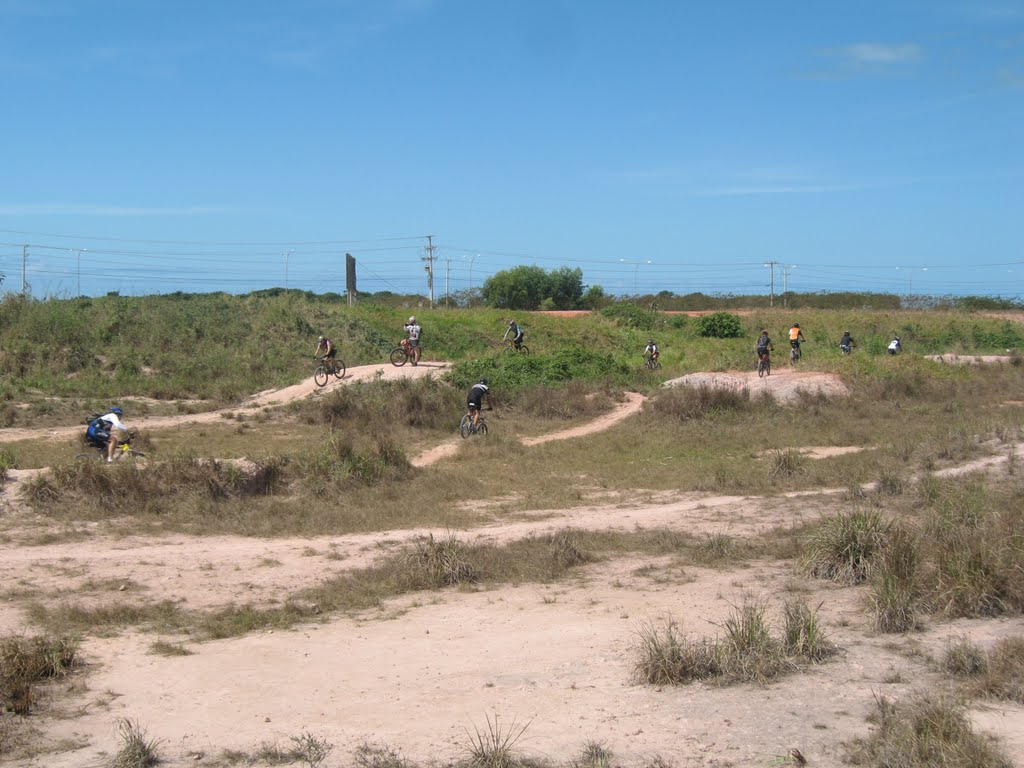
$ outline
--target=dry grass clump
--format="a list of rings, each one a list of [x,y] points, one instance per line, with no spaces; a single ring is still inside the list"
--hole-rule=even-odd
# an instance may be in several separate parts
[[[992,738],[975,732],[972,728],[961,703],[950,696],[933,692],[918,692],[903,701],[894,702],[884,697],[876,697],[876,709],[868,719],[876,726],[870,735],[847,744],[847,758],[852,764],[893,768],[1012,768],[1013,764]]]
[[[318,448],[295,461],[294,471],[305,487],[317,493],[339,489],[349,484],[374,485],[387,480],[402,481],[412,469],[402,447],[386,433],[376,431],[367,439],[368,445],[359,447],[350,435],[336,432],[331,434]]]
[[[652,410],[659,419],[668,419],[681,422],[696,420],[711,420],[727,412],[746,412],[752,409],[748,391],[716,387],[704,384],[697,386],[682,386],[669,388],[658,392],[652,403]]]
[[[364,743],[358,746],[353,756],[353,762],[356,768],[415,768],[415,764],[403,757],[400,752],[385,745],[377,746]]]
[[[799,451],[794,449],[771,451],[769,455],[768,468],[768,473],[771,478],[789,478],[802,473],[806,471],[809,459]]]
[[[68,635],[55,637],[10,635],[0,638],[0,711],[11,711],[17,714],[26,714],[31,710],[35,701],[34,686],[39,682],[66,675],[75,664],[79,640]]]
[[[822,661],[835,654],[837,649],[825,636],[815,611],[800,603],[788,603],[785,608],[785,626],[780,639],[774,637],[766,617],[766,607],[762,602],[749,600],[735,609],[722,625],[723,634],[715,639],[687,640],[680,635],[674,622],[670,621],[661,628],[646,624],[638,630],[638,640],[635,646],[634,679],[639,682],[657,685],[708,681],[723,685],[745,682],[764,684],[784,674],[797,670],[801,664]]]
[[[620,393],[616,390],[600,389],[595,390],[595,382],[571,380],[562,387],[555,387],[540,385],[522,390],[515,398],[514,407],[516,411],[535,418],[564,420],[573,419],[592,419],[606,412],[614,405],[615,397]]]
[[[967,638],[962,638],[949,644],[941,662],[943,669],[952,676],[969,681],[967,691],[973,695],[1008,700],[1024,704],[1024,636],[1019,635],[1000,639],[987,654]]]
[[[570,762],[570,768],[612,768],[614,754],[601,742],[592,740],[585,743],[579,754]]]
[[[883,550],[893,524],[877,510],[855,510],[822,519],[818,525],[812,529],[802,561],[803,568],[811,576],[849,585],[855,585],[866,580],[870,574],[876,559]]]
[[[451,386],[428,376],[423,379],[401,379],[351,383],[347,386],[336,388],[325,397],[310,401],[295,402],[291,407],[299,412],[302,419],[307,423],[328,424],[333,431],[339,430],[361,432],[375,431],[395,425],[432,429],[450,429],[453,416],[457,420],[459,413],[464,412],[464,397]]]
[[[143,466],[135,463],[70,462],[54,466],[49,473],[40,474],[27,483],[24,492],[24,497],[43,511],[73,509],[76,517],[86,519],[124,514],[164,514],[175,504],[218,502],[242,496],[265,495],[277,486],[282,476],[282,461],[275,459],[251,463],[251,469],[244,470],[234,463],[200,459],[182,454]]]
[[[878,631],[892,633],[910,631],[918,625],[918,616],[921,606],[921,593],[919,578],[919,564],[923,555],[921,540],[902,526],[893,526],[881,551],[873,577],[868,600],[873,609],[875,627]]]
[[[465,558],[463,546],[454,534],[450,534],[444,539],[436,540],[431,533],[429,537],[418,539],[413,550],[407,554],[406,564],[410,569],[420,572],[428,587],[445,587],[467,583],[476,583],[480,578],[480,572]]]

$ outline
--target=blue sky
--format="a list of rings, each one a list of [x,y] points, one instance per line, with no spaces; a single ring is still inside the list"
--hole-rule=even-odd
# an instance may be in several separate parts
[[[35,296],[221,290],[237,292],[273,286],[342,291],[344,252],[356,255],[362,291],[426,292],[425,235],[435,236],[435,294],[479,286],[489,274],[519,264],[583,267],[584,281],[612,292],[767,293],[773,260],[777,290],[838,290],[1024,296],[1024,1],[791,2],[384,0],[0,0],[0,174],[0,265],[7,289],[20,290],[24,254],[27,280]]]

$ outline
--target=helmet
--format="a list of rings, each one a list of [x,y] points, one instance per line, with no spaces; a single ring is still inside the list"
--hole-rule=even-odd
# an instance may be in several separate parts
[[[416,322],[416,317],[414,316],[410,316],[409,320],[407,321],[411,324]]]
[[[653,339],[649,339],[648,343],[649,345],[653,345],[654,344],[654,340]]]
[[[513,319],[509,321],[509,325],[513,327],[516,323],[517,322]]]
[[[321,334],[318,338],[318,341],[322,342],[325,341],[325,336]]]
[[[489,380],[486,378],[481,378],[479,382],[481,384],[485,386],[489,386]]]
[[[768,334],[768,330],[766,329],[762,329],[761,333],[763,334],[761,335],[766,335]]]
[[[123,413],[122,409],[119,407],[115,407],[110,408],[110,412],[117,415],[122,415]]]
[[[794,323],[793,326],[794,328],[798,328],[800,327],[799,323]]]
[[[844,330],[844,335],[850,335],[850,333],[847,329],[845,332]]]

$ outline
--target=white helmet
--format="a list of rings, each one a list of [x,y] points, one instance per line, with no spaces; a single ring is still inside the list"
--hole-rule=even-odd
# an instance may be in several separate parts
[[[416,322],[416,318],[415,316],[411,316],[408,321],[410,324]]]

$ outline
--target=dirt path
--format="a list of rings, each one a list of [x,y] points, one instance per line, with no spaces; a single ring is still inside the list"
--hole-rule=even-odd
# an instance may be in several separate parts
[[[285,404],[300,399],[321,395],[351,382],[380,379],[419,378],[440,373],[451,366],[445,362],[422,362],[417,366],[408,365],[399,367],[388,364],[358,366],[348,369],[344,378],[339,380],[332,377],[325,387],[318,387],[311,376],[298,384],[277,390],[268,390],[257,394],[239,406],[197,413],[134,419],[130,414],[126,414],[126,421],[130,427],[140,429],[152,429],[170,427],[190,423],[207,423],[221,420],[224,413],[252,414],[268,407]],[[84,430],[83,426],[77,426],[38,429],[16,428],[0,429],[0,443],[5,442],[39,438],[64,439],[74,436]]]
[[[84,742],[82,746],[11,765],[63,768],[100,764],[116,747],[115,718],[132,717],[162,742],[160,752],[171,768],[208,763],[228,748],[253,752],[268,742],[290,747],[289,738],[307,731],[338,746],[327,766],[344,765],[359,743],[385,744],[418,761],[459,759],[468,744],[467,732],[487,728],[486,718],[529,725],[519,746],[528,754],[565,761],[591,740],[614,752],[616,765],[641,765],[657,755],[678,766],[771,765],[796,746],[813,765],[840,765],[841,741],[867,732],[866,716],[876,695],[898,697],[933,680],[934,672],[901,650],[894,638],[871,632],[858,589],[843,590],[800,579],[787,564],[764,561],[737,569],[667,568],[668,560],[654,556],[619,559],[593,565],[577,580],[555,584],[411,595],[357,617],[333,617],[325,623],[201,644],[174,635],[163,638],[183,643],[193,655],[167,658],[148,652],[157,635],[128,631],[115,638],[89,638],[81,650],[91,669],[73,703],[74,718],[48,722],[46,739]],[[60,591],[79,603],[170,599],[194,610],[232,604],[273,605],[292,592],[349,569],[363,566],[417,536],[445,531],[410,530],[360,535],[264,540],[235,537],[105,538],[28,547],[0,540],[0,582],[44,595]],[[688,636],[709,636],[747,593],[773,599],[795,590],[822,609],[822,620],[844,652],[840,659],[769,686],[653,688],[632,683],[631,666],[639,631],[672,618]],[[557,511],[458,533],[463,542],[502,542],[570,527],[597,530],[674,529],[697,535],[757,536],[786,522],[796,524],[831,511],[847,487],[776,497],[673,495]],[[914,635],[916,647],[938,655],[949,637],[966,634],[983,646],[1024,630],[1021,618],[941,624]],[[1024,760],[1024,707],[996,703],[975,714],[976,720],[1008,740],[1013,760]],[[1019,444],[1000,454],[947,470],[948,474],[998,467],[1024,448]],[[0,632],[23,628],[15,603],[0,604]]]
[[[526,446],[532,446],[552,441],[564,440],[589,435],[605,430],[640,411],[646,399],[638,393],[625,392],[625,401],[617,405],[607,414],[581,425],[557,432],[535,437],[523,438],[520,442]],[[421,453],[410,461],[414,467],[424,467],[456,454],[462,444],[461,438],[456,438]]]

